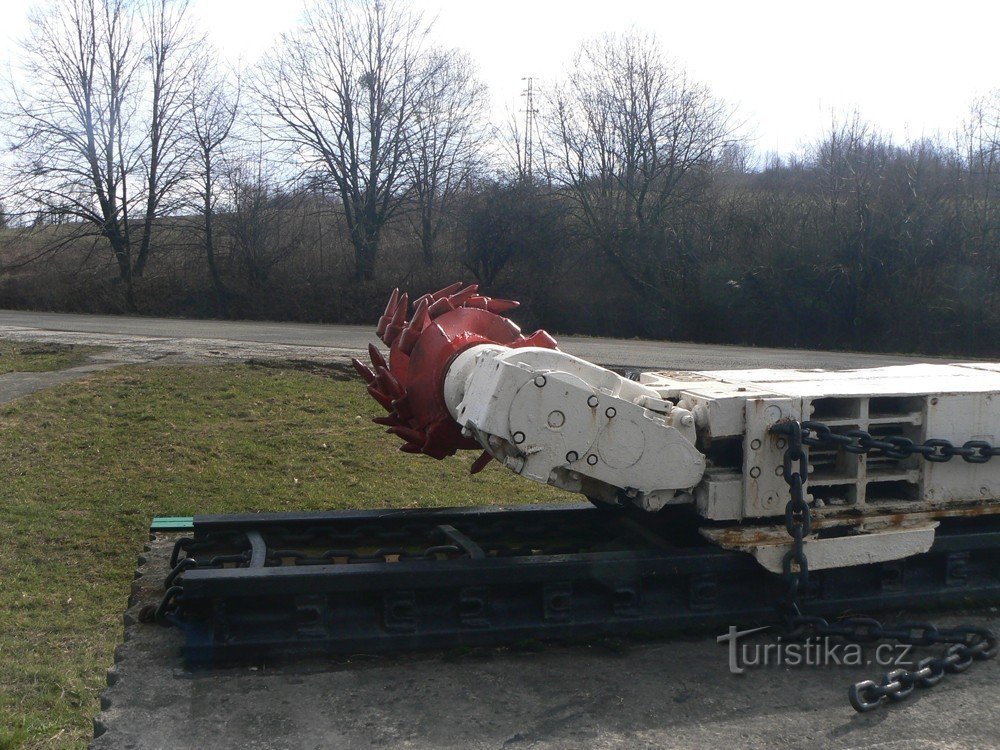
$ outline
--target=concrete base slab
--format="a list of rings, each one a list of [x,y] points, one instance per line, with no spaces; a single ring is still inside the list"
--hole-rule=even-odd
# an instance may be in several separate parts
[[[858,715],[847,704],[847,686],[860,679],[881,677],[882,667],[761,667],[737,676],[729,673],[727,648],[710,637],[681,640],[548,646],[538,650],[494,649],[462,655],[441,652],[389,657],[360,656],[303,663],[193,671],[185,668],[180,657],[181,635],[177,630],[135,622],[140,607],[158,600],[173,539],[159,535],[144,555],[126,617],[125,642],[119,647],[95,725],[97,750],[209,748],[507,748],[513,750],[571,748],[850,748],[873,747],[917,750],[1000,747],[1000,661],[979,662],[962,675],[949,676],[933,689],[918,690],[907,701]],[[935,618],[942,624],[972,623],[1000,628],[1000,617],[995,610]]]

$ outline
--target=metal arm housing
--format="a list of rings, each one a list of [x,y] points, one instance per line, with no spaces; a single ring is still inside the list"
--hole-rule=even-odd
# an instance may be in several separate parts
[[[696,434],[693,414],[659,397],[656,391],[591,363],[556,350],[533,347],[514,349],[482,344],[463,351],[451,363],[444,384],[445,401],[455,421],[501,463],[522,476],[612,503],[622,493],[633,503],[647,509],[657,509],[681,493],[690,493],[703,477],[706,458],[695,448]]]

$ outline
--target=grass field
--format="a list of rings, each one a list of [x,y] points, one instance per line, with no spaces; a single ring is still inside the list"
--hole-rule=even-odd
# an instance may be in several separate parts
[[[21,343],[0,339],[0,374],[15,372],[40,372],[64,369],[81,364],[92,354],[101,349],[97,347],[93,347],[46,343]]]
[[[121,621],[135,564],[152,517],[210,512],[449,505],[556,499],[556,491],[515,478],[495,465],[473,478],[467,475],[472,453],[440,462],[397,452],[396,442],[368,420],[377,408],[357,380],[289,368],[233,365],[197,368],[122,368],[52,389],[1,407],[3,487],[0,497],[0,747],[85,747],[114,647],[121,637]]]

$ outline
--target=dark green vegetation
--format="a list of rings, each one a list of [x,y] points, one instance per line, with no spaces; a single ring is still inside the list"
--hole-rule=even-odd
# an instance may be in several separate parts
[[[351,275],[351,250],[334,205],[300,194],[298,207],[272,216],[289,246],[273,246],[266,273],[251,277],[247,258],[222,230],[219,266],[232,291],[230,313],[233,317],[364,323],[376,321],[393,285],[401,284],[416,295],[459,279],[488,281],[487,293],[521,300],[524,307],[513,316],[526,328],[545,327],[555,332],[812,348],[937,353],[987,357],[1000,354],[1000,204],[993,195],[997,186],[978,183],[951,153],[926,145],[901,148],[877,140],[819,147],[803,160],[754,173],[715,172],[696,202],[670,212],[669,229],[659,228],[640,245],[625,230],[602,245],[584,233],[568,199],[550,187],[487,183],[464,199],[434,265],[424,265],[418,244],[402,224],[386,232],[375,282],[356,282]],[[116,290],[101,265],[79,274],[76,253],[0,277],[0,306],[104,312],[121,310]],[[171,231],[136,290],[145,313],[162,315],[216,315],[210,278],[180,233]],[[609,257],[607,248],[633,248],[629,276]]]
[[[99,347],[91,347],[52,343],[22,343],[4,340],[0,340],[0,374],[15,372],[42,372],[66,369],[83,363],[87,357],[100,349]]]
[[[135,564],[152,517],[210,512],[483,504],[555,500],[555,491],[520,480],[493,467],[470,479],[471,453],[440,462],[398,453],[394,442],[369,420],[374,405],[357,380],[341,380],[335,371],[233,366],[198,368],[122,368],[22,399],[0,409],[5,436],[0,448],[4,476],[0,516],[0,747],[79,747],[86,744],[114,646],[121,638],[121,621]]]

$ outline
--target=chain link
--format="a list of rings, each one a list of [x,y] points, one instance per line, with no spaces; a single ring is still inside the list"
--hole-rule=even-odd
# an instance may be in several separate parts
[[[861,429],[848,430],[842,433],[833,432],[831,427],[821,422],[805,421],[800,424],[802,445],[810,446],[837,447],[851,454],[867,454],[874,450],[881,450],[887,458],[902,460],[916,454],[931,462],[946,462],[957,456],[971,464],[981,464],[1000,454],[1000,449],[983,440],[970,440],[959,446],[946,439],[934,438],[925,440],[921,445],[903,436],[876,437]],[[786,426],[795,422],[784,422],[773,426],[772,431],[787,434]]]
[[[785,508],[785,527],[793,542],[791,549],[784,555],[782,567],[787,586],[785,606],[788,616],[793,617],[800,614],[798,599],[808,586],[809,572],[808,563],[804,549],[804,539],[811,531],[811,511],[805,499],[804,486],[808,479],[809,469],[808,455],[804,448],[802,426],[796,421],[777,423],[771,431],[788,436],[788,445],[784,453],[783,476],[790,489],[790,498]]]
[[[909,696],[916,687],[933,687],[948,674],[957,674],[963,672],[977,660],[986,660],[995,657],[998,651],[997,637],[989,629],[968,627],[956,629],[964,634],[963,642],[950,645],[941,656],[924,658],[918,662],[915,669],[898,668],[887,672],[879,683],[872,680],[866,680],[856,683],[849,688],[849,700],[856,711],[864,713],[874,710],[887,698],[894,701],[899,701]]]
[[[974,661],[994,658],[998,651],[998,638],[990,629],[968,626],[942,630],[929,622],[905,623],[889,629],[873,618],[853,617],[832,625],[821,617],[808,617],[801,614],[799,599],[808,584],[808,564],[803,542],[811,528],[810,512],[803,487],[808,480],[809,465],[807,452],[803,446],[838,448],[848,453],[862,456],[879,449],[888,458],[902,460],[917,454],[930,462],[943,463],[958,455],[968,463],[981,464],[1000,454],[1000,448],[980,440],[971,440],[958,447],[947,439],[927,439],[921,445],[903,436],[876,437],[863,430],[855,429],[837,433],[821,421],[791,421],[774,424],[770,430],[789,439],[783,458],[782,475],[789,487],[790,497],[785,509],[785,526],[793,541],[783,560],[783,574],[787,583],[785,609],[791,637],[839,637],[858,643],[873,643],[887,639],[920,647],[951,643],[942,656],[922,658],[914,670],[899,668],[887,672],[879,683],[867,679],[849,687],[849,700],[857,712],[871,712],[886,700],[899,701],[909,696],[917,686],[932,687],[947,675],[964,672]]]

